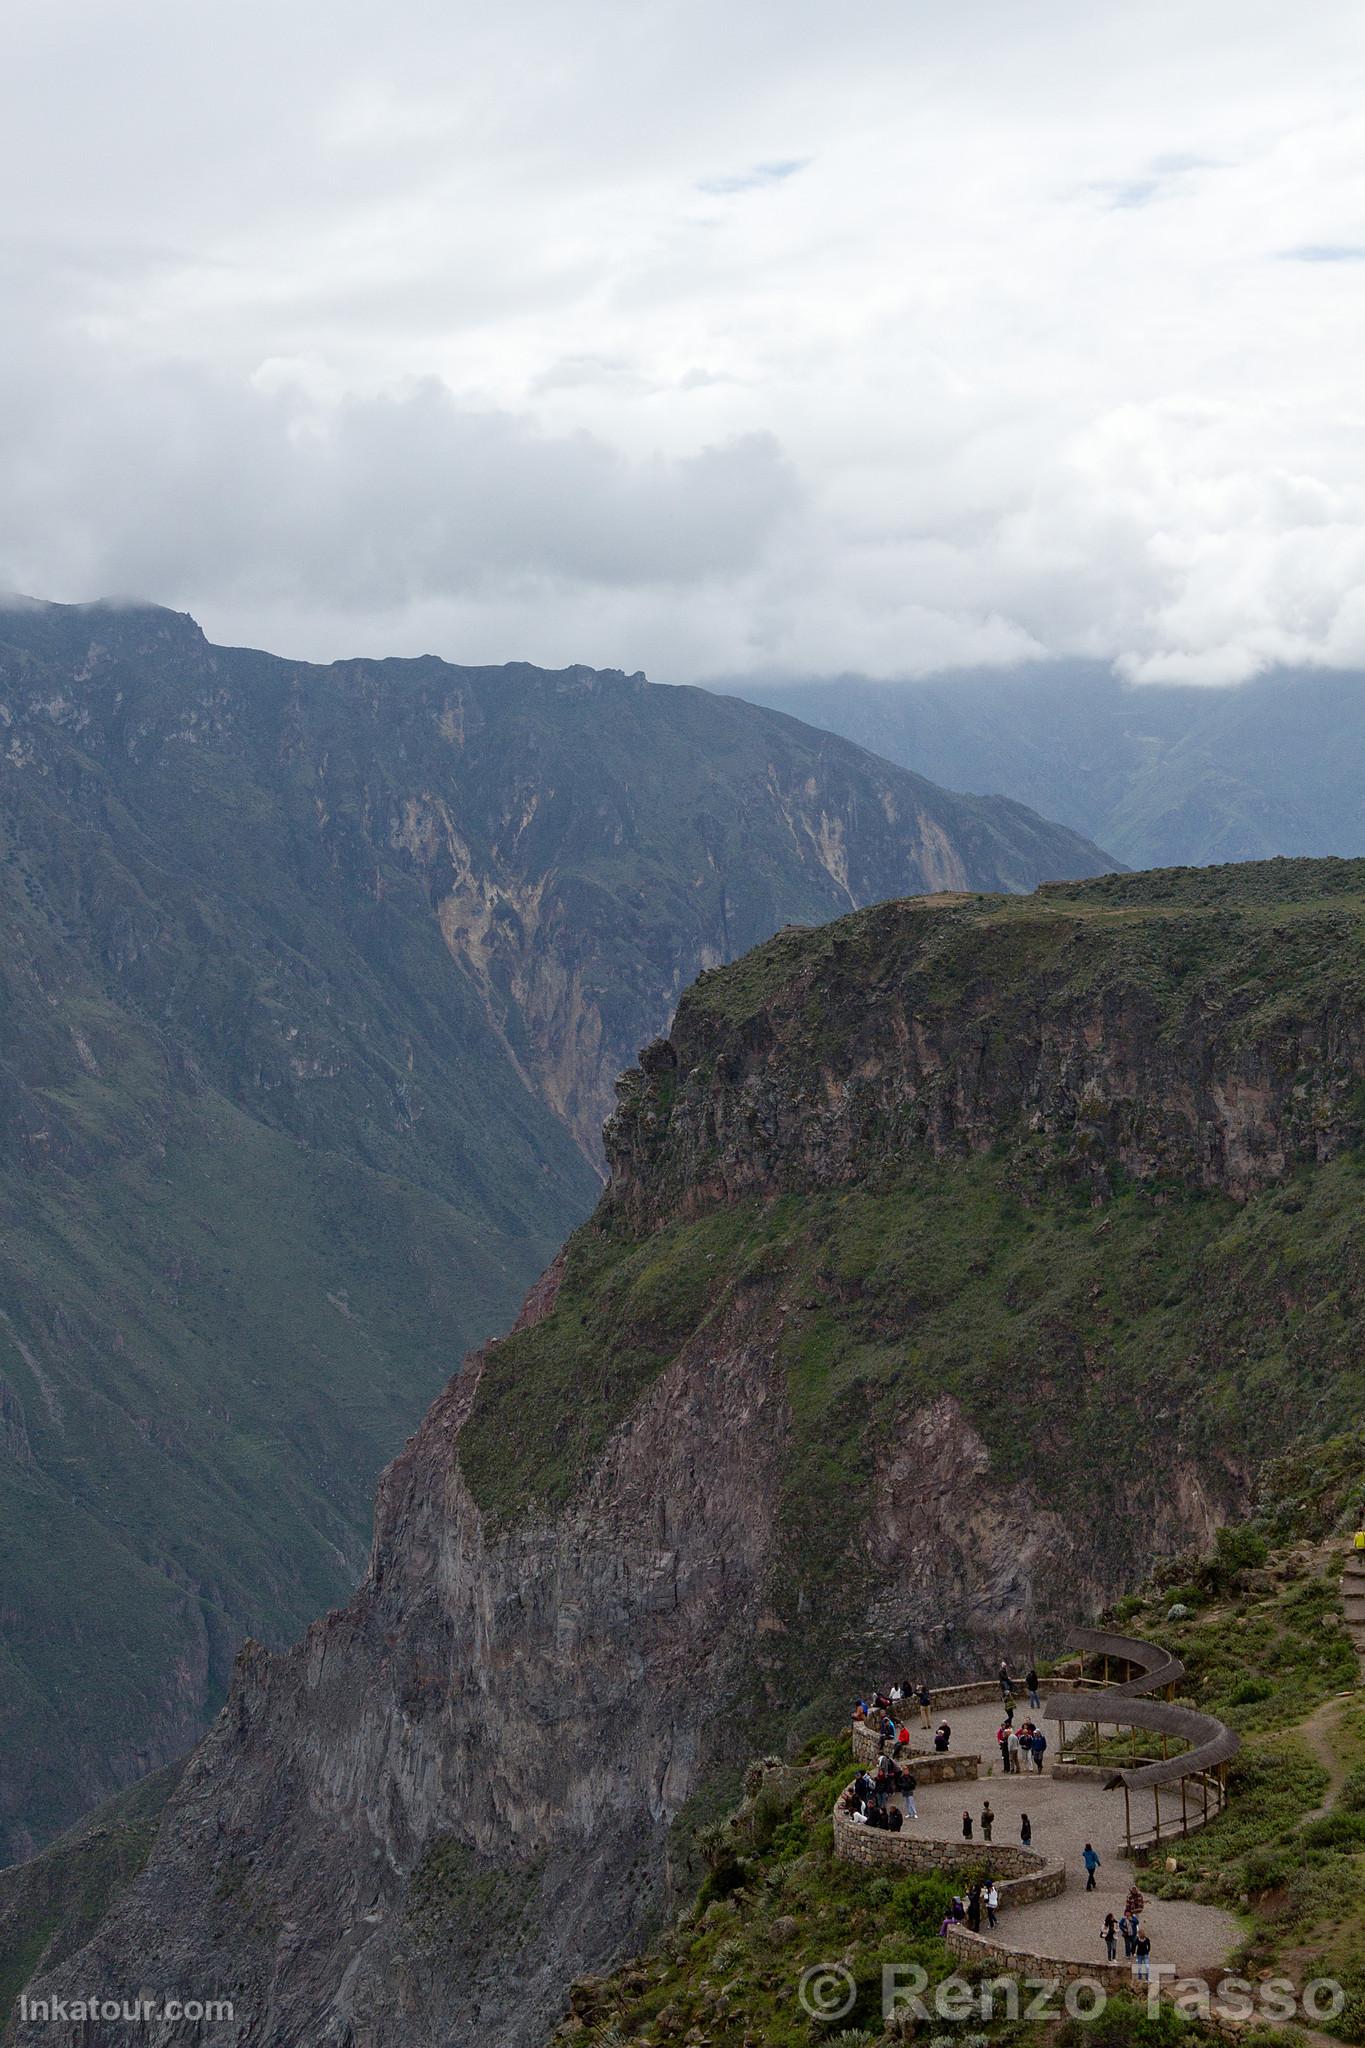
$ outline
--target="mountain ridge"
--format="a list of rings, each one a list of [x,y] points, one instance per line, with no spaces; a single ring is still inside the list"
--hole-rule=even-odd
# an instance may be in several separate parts
[[[835,681],[726,679],[714,687],[812,719],[955,788],[1008,791],[1100,840],[1134,868],[1275,857],[1358,856],[1365,852],[1365,676],[1350,670],[1273,670],[1233,686],[1124,682],[1106,663],[1057,659],[883,683],[850,676]]]
[[[1024,887],[1040,871],[1103,867],[1099,850],[1010,808],[956,799],[792,720],[612,672],[453,668],[435,659],[313,666],[211,645],[190,617],[143,606],[0,608],[0,1216],[0,1528],[8,1594],[0,1614],[0,1858],[21,1857],[92,1801],[182,1753],[221,1701],[243,1632],[280,1644],[347,1594],[365,1564],[373,1480],[465,1351],[510,1320],[527,1286],[596,1197],[601,1167],[597,1131],[617,1072],[666,1021],[691,974],[790,921],[814,922],[947,869]]]

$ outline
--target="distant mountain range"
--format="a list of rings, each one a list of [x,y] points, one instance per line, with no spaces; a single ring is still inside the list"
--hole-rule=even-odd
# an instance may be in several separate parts
[[[1096,846],[1011,801],[960,797],[776,712],[610,672],[454,668],[434,659],[311,666],[209,645],[191,618],[151,608],[17,606],[0,614],[0,1559],[0,1862],[23,1854],[86,1805],[181,1751],[219,1700],[243,1633],[282,1642],[351,1589],[365,1559],[374,1478],[471,1345],[508,1322],[527,1286],[598,1193],[600,1125],[618,1072],[663,1028],[688,981],[789,923],[814,924],[881,898],[943,888],[1017,891],[1113,866]]]
[[[767,684],[738,679],[713,685],[823,725],[954,789],[1003,792],[1068,822],[1134,868],[1304,855],[1365,854],[1365,673],[1316,670],[1275,672],[1235,687],[1127,685],[1098,663],[1051,662],[1004,670],[966,671],[890,685],[853,678]]]

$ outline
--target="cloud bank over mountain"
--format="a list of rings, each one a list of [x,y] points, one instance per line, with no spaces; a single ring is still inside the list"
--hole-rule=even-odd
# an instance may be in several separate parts
[[[1074,0],[945,9],[871,0],[834,12],[804,0],[775,11],[598,0],[435,11],[415,0],[184,10],[161,0],[19,0],[1,92],[0,166],[18,204],[0,241],[10,317],[0,335],[0,583],[65,599],[124,591],[195,609],[217,638],[261,640],[301,655],[437,650],[459,659],[587,660],[665,675],[859,669],[878,676],[1055,653],[1100,657],[1146,679],[1230,682],[1275,662],[1365,664],[1365,425],[1358,394],[1358,339],[1365,310],[1365,18],[1344,0],[1327,0],[1292,38],[1277,7],[1224,0],[1093,11]]]

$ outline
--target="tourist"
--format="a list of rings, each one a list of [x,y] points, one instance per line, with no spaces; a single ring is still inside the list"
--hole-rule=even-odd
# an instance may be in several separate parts
[[[931,1726],[931,1714],[932,1694],[922,1679],[917,1688],[917,1695],[920,1711],[922,1725],[927,1729]]]
[[[988,1879],[984,1897],[989,1929],[994,1930],[997,1926],[997,1915],[999,1903],[999,1896],[998,1889],[993,1879]]]
[[[1125,1910],[1132,1925],[1135,1937],[1138,1930],[1138,1924],[1145,1909],[1145,1897],[1135,1884],[1130,1888],[1125,1904]]]
[[[1007,1729],[1011,1728],[1013,1724],[1014,1708],[1014,1702],[1012,1696],[1006,1701],[1004,1717],[1004,1725]]]
[[[1118,1920],[1118,1930],[1123,1939],[1125,1959],[1131,1959],[1134,1950],[1135,1940],[1134,1928],[1126,1911]]]
[[[1147,1933],[1139,1931],[1135,1944],[1135,1973],[1138,1981],[1146,1982],[1150,1981],[1150,1961],[1151,1943]]]
[[[904,1696],[904,1688],[897,1682],[892,1685],[889,1695],[890,1703],[894,1706],[899,1704]]]
[[[972,1817],[969,1810],[964,1809],[962,1817],[962,1835],[964,1840],[969,1841],[973,1840],[973,1826]]]
[[[1044,1768],[1043,1758],[1048,1745],[1045,1733],[1040,1729],[1036,1729],[1032,1735],[1030,1748],[1035,1770],[1040,1775]]]
[[[992,1839],[994,1816],[989,1800],[986,1800],[983,1804],[981,1816],[981,1829],[983,1841],[989,1843]]]
[[[1020,1837],[1022,1845],[1027,1848],[1031,1843],[1032,1833],[1030,1819],[1026,1812],[1021,1815]]]
[[[1031,1709],[1037,1710],[1040,1706],[1039,1687],[1038,1675],[1035,1667],[1031,1664],[1025,1679],[1028,1695],[1028,1703]]]
[[[910,1819],[918,1819],[916,1802],[914,1796],[918,1781],[912,1772],[901,1773],[900,1786],[904,1796],[906,1817]]]
[[[1087,1840],[1082,1855],[1082,1860],[1087,1873],[1087,1881],[1085,1889],[1088,1891],[1096,1889],[1096,1873],[1101,1861],[1100,1855]]]
[[[896,1751],[897,1755],[903,1753],[908,1754],[911,1746],[910,1728],[906,1725],[902,1725],[898,1728]]]
[[[1007,1769],[1014,1774],[1019,1774],[1021,1745],[1018,1734],[1012,1728],[1007,1734]]]
[[[855,1724],[865,1722],[867,1718],[867,1710],[866,1703],[860,1698],[855,1705],[852,1718]]]
[[[899,1807],[892,1806],[889,1810],[887,1816],[887,1824],[890,1831],[899,1832],[903,1828],[904,1818]]]
[[[969,1887],[967,1915],[967,1925],[970,1931],[979,1934],[981,1922],[982,1898],[982,1888],[980,1882],[975,1882]]]
[[[998,1729],[996,1739],[1001,1755],[1002,1769],[1007,1775],[1011,1769],[1008,1744],[1010,1732],[1003,1725]]]
[[[884,1715],[881,1722],[880,1733],[883,1745],[888,1748],[893,1747],[896,1739],[896,1722],[888,1715]]]
[[[1102,1931],[1108,1961],[1112,1962],[1116,1961],[1118,1931],[1114,1915],[1110,1912],[1106,1916]]]
[[[933,1737],[935,1752],[944,1753],[948,1752],[951,1736],[951,1730],[949,1724],[945,1721],[941,1721]]]
[[[1012,1687],[1007,1660],[1002,1658],[999,1668],[999,1682],[1003,1700],[1008,1701],[1011,1696]]]
[[[953,1895],[950,1901],[949,1911],[952,1922],[960,1924],[965,1916],[963,1905],[959,1896]]]

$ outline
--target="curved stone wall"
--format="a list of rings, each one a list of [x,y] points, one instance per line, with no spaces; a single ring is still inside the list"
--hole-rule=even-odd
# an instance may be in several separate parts
[[[844,1794],[833,1814],[835,1854],[842,1860],[886,1871],[973,1871],[988,1866],[997,1885],[1002,1908],[1057,1896],[1067,1887],[1064,1861],[1046,1858],[1017,1844],[989,1844],[937,1839],[918,1833],[912,1824],[896,1833],[852,1821],[843,1808]]]

